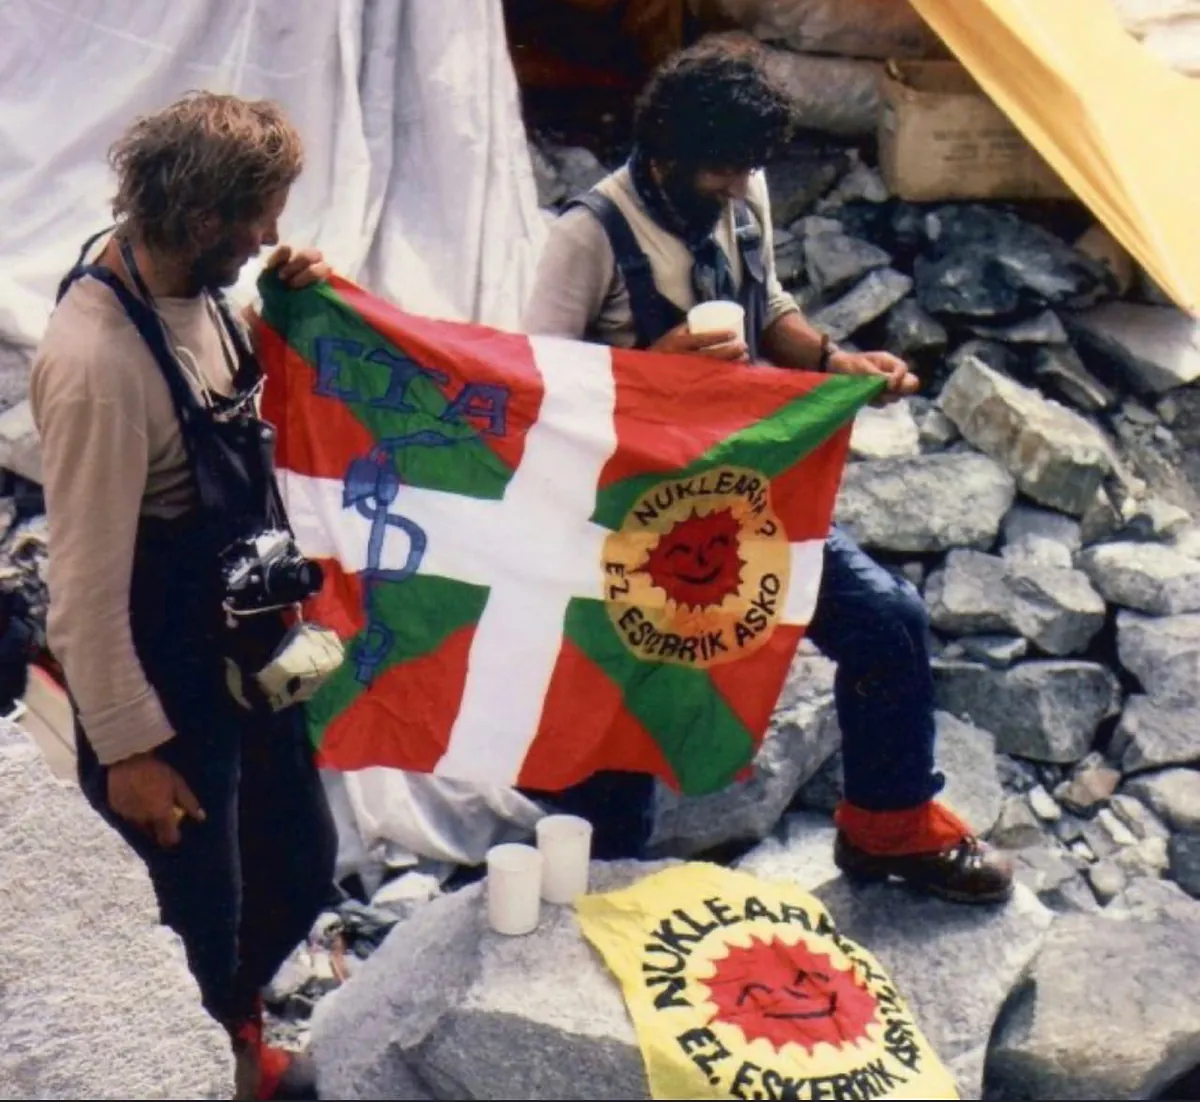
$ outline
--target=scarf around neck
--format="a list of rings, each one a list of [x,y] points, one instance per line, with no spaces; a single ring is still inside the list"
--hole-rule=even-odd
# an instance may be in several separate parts
[[[649,157],[635,147],[628,164],[632,185],[637,196],[651,218],[660,228],[683,241],[692,255],[693,261],[691,276],[692,289],[697,303],[716,300],[738,301],[738,293],[728,258],[714,236],[721,215],[688,220],[654,178]]]

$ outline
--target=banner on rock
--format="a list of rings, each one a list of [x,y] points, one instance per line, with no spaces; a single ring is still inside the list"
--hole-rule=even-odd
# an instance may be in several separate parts
[[[746,874],[702,862],[667,868],[626,889],[581,898],[576,905],[583,932],[604,959],[622,987],[644,1057],[652,1094],[655,1099],[760,1099],[787,1102],[826,1100],[857,1102],[874,1099],[958,1099],[955,1082],[925,1040],[906,1003],[874,955],[840,934],[821,901],[795,887],[765,882]]]

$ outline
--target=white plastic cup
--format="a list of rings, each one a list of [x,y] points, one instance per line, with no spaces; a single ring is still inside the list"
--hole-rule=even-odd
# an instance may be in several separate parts
[[[539,820],[536,825],[537,847],[543,858],[541,894],[544,900],[553,904],[568,904],[588,891],[593,826],[587,819],[571,815],[550,815]]]
[[[733,332],[737,340],[745,342],[745,310],[739,303],[725,300],[714,300],[697,304],[688,312],[687,319],[688,330],[691,334],[696,335],[725,332]]]
[[[487,901],[489,922],[493,930],[502,935],[521,936],[531,933],[537,928],[540,918],[542,868],[543,860],[541,853],[532,846],[517,844],[501,844],[491,848],[486,855],[487,869]]]

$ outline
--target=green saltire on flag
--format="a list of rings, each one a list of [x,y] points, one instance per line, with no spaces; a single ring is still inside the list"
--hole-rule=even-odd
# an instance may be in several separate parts
[[[324,765],[345,770],[384,765],[475,781],[557,790],[600,770],[650,771],[690,794],[728,785],[754,756],[812,607],[852,418],[882,388],[882,380],[821,376],[526,337],[402,314],[343,279],[293,293],[266,276],[259,338],[268,375],[263,414],[277,424],[280,480],[300,546],[325,565],[328,583],[307,614],[335,628],[347,643],[347,664],[308,707],[309,728]]]

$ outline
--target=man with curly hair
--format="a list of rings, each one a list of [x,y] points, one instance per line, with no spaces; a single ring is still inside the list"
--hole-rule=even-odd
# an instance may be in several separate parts
[[[630,162],[571,203],[552,228],[524,322],[525,332],[725,360],[767,360],[780,367],[886,378],[885,401],[914,393],[919,383],[903,361],[887,353],[844,351],[808,324],[775,275],[769,196],[761,167],[784,150],[793,130],[794,114],[789,98],[766,77],[753,47],[704,42],[670,58],[653,76],[638,101]],[[838,665],[834,692],[843,741],[844,798],[837,809],[836,862],[848,875],[862,879],[898,878],[943,897],[966,902],[1001,901],[1011,893],[1012,867],[935,798],[945,782],[934,766],[934,696],[927,611],[916,589],[878,566],[836,526],[826,544],[820,597],[807,635]],[[599,856],[639,853],[648,839],[653,781],[636,775],[600,774],[556,799],[562,806],[594,819]],[[746,310],[745,340],[732,332],[690,335],[685,315],[698,301],[737,300]]]
[[[117,180],[114,229],[95,238],[65,281],[32,368],[31,399],[41,439],[49,535],[49,645],[62,666],[75,712],[79,778],[88,800],[146,862],[165,922],[181,936],[206,1009],[229,1030],[237,1060],[237,1098],[316,1097],[310,1064],[264,1045],[260,991],[310,928],[332,893],[336,834],[298,708],[253,713],[240,708],[226,687],[216,540],[198,461],[202,442],[223,433],[238,456],[248,501],[269,498],[270,463],[257,444],[271,431],[255,417],[260,374],[246,333],[219,293],[263,247],[279,245],[277,223],[303,162],[300,138],[274,103],[198,93],[133,124],[110,152]],[[269,260],[286,286],[302,288],[329,273],[319,252],[282,247]],[[238,482],[217,478],[219,498]]]

